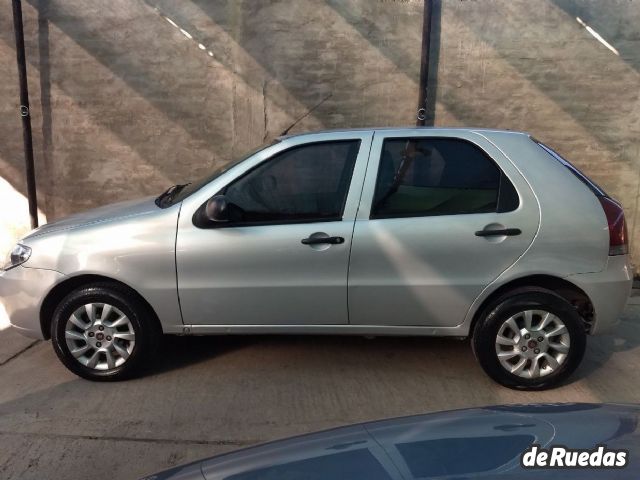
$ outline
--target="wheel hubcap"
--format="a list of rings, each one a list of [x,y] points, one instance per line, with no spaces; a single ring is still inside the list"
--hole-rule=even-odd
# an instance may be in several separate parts
[[[549,312],[542,310],[527,310],[513,315],[504,322],[498,332],[495,343],[497,357],[504,369],[513,374],[523,378],[539,378],[550,374],[558,369],[566,360],[570,347],[570,335],[565,325],[560,318]]]
[[[104,303],[91,303],[78,308],[68,319],[65,326],[65,337],[67,346],[70,352],[77,361],[86,367],[97,370],[109,370],[123,365],[131,354],[135,345],[135,332],[129,318],[122,312],[114,306]]]

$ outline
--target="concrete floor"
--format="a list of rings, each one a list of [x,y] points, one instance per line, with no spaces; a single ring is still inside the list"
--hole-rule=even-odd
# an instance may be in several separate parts
[[[360,421],[446,409],[493,404],[535,402],[640,402],[640,305],[630,303],[619,326],[609,335],[590,339],[585,360],[570,384],[551,391],[532,393],[511,391],[489,381],[474,360],[467,341],[426,338],[297,337],[251,337],[167,338],[164,357],[154,372],[141,379],[112,384],[100,384],[81,380],[66,371],[55,356],[49,342],[29,342],[7,328],[0,333],[0,478],[40,479],[44,478],[87,479],[135,478],[177,464],[272,439]]]

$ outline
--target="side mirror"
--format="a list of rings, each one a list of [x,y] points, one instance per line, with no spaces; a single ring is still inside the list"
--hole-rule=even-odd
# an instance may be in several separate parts
[[[206,204],[204,213],[207,220],[211,222],[221,223],[222,222],[228,222],[229,218],[228,201],[224,195],[216,195],[209,199]]]

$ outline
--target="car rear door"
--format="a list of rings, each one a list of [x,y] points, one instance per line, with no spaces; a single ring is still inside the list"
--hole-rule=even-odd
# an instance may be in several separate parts
[[[251,158],[185,201],[182,207],[177,234],[176,257],[179,296],[184,324],[196,326],[224,326],[227,332],[237,326],[270,326],[348,324],[347,293],[347,275],[353,228],[371,143],[372,131],[306,135],[289,138]],[[224,194],[235,210],[240,209],[242,219],[202,228],[194,223],[194,213],[215,194]]]
[[[531,189],[512,162],[481,134],[462,130],[400,130],[375,132],[360,208],[355,226],[348,282],[350,323],[364,325],[455,327],[462,323],[469,308],[481,291],[518,259],[532,243],[540,222],[539,207]]]

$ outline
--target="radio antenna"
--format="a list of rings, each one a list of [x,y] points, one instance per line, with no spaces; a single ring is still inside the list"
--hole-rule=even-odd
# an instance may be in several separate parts
[[[301,121],[309,115],[327,100],[332,96],[332,93],[330,93],[325,97],[318,103],[310,109],[303,115],[297,119],[288,127],[279,135],[282,136],[287,135],[290,130]]]

